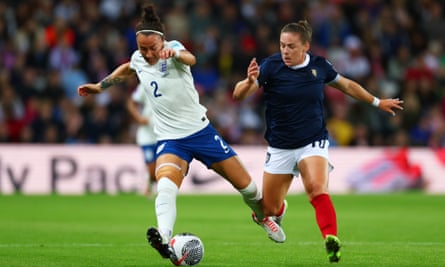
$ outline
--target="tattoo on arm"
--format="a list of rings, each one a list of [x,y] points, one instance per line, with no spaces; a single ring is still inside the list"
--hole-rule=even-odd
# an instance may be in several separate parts
[[[117,77],[113,78],[109,76],[105,77],[100,83],[100,88],[102,89],[106,89],[111,86],[121,83],[125,80],[124,79]]]

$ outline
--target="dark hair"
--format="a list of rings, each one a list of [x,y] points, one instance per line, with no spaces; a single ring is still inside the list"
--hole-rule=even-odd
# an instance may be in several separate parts
[[[308,42],[310,43],[312,38],[312,29],[310,25],[307,20],[300,20],[300,21],[292,23],[290,23],[286,25],[282,28],[281,33],[286,32],[298,33],[300,36],[301,40],[303,43]]]
[[[138,23],[137,24],[135,28],[136,32],[138,31],[145,30],[152,30],[164,33],[164,25],[162,24],[160,19],[155,10],[154,4],[146,3],[142,6],[142,14]]]

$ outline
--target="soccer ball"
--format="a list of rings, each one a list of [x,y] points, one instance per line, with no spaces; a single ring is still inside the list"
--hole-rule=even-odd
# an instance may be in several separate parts
[[[189,233],[179,233],[173,237],[170,241],[169,245],[172,250],[173,254],[171,258],[172,263],[177,266],[193,266],[198,264],[202,260],[204,253],[204,248],[203,243],[200,238],[193,234]]]

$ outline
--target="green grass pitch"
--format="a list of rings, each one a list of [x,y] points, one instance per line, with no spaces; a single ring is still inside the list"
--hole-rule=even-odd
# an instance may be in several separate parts
[[[162,259],[145,241],[145,232],[148,227],[155,224],[154,200],[137,195],[33,196],[14,195],[10,196],[0,196],[0,266],[43,266],[47,267],[74,266],[173,266],[170,261]],[[381,195],[332,195],[337,211],[340,237],[343,243],[342,258],[338,266],[445,266],[445,196],[416,193],[400,193]],[[199,266],[332,266],[327,260],[320,234],[315,222],[313,210],[304,195],[288,195],[289,208],[283,226],[287,235],[287,241],[282,244],[275,244],[267,238],[265,232],[251,221],[249,210],[239,195],[212,196],[208,195],[179,195],[177,203],[178,209],[175,232],[191,232],[196,234],[204,241],[205,255]]]

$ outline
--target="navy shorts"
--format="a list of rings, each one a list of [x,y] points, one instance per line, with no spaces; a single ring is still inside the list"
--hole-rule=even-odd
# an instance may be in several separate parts
[[[195,158],[205,164],[209,168],[213,164],[224,160],[236,155],[232,148],[222,138],[213,127],[210,123],[205,128],[187,137],[173,140],[161,140],[157,142],[156,157],[169,153],[173,154],[183,159],[189,163]]]
[[[155,162],[156,157],[155,159],[156,144],[151,144],[153,145],[144,145],[139,147],[142,149],[144,160],[146,164],[150,163]]]

